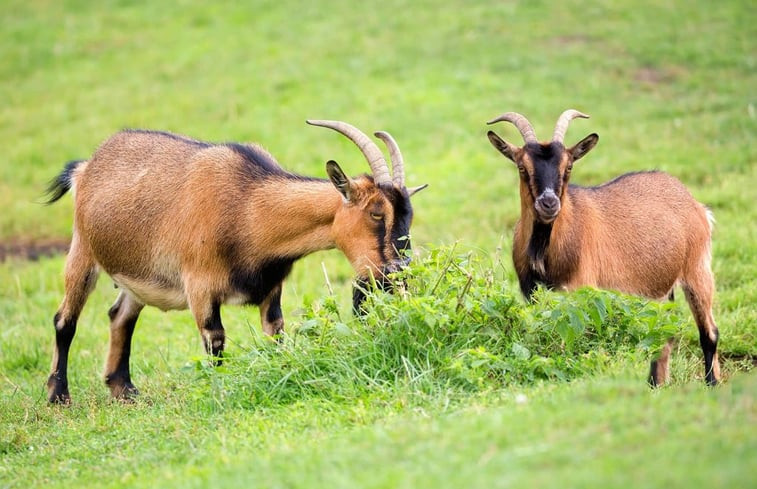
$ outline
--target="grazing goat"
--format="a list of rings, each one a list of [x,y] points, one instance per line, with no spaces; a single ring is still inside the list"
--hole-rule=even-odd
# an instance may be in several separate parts
[[[382,284],[384,276],[409,262],[412,209],[409,197],[426,186],[406,188],[402,156],[394,139],[385,132],[375,133],[390,149],[393,179],[380,149],[370,138],[351,125],[337,121],[307,121],[311,124],[336,130],[354,142],[367,159],[373,174],[349,179],[334,160],[325,164],[330,181],[286,173],[271,155],[257,145],[207,143],[164,132],[125,129],[105,141],[89,160],[70,162],[48,189],[51,204],[73,187],[75,203],[74,232],[65,267],[65,296],[54,318],[56,342],[47,388],[50,403],[70,403],[67,379],[67,361],[78,318],[102,268],[121,290],[110,311],[110,343],[104,376],[113,398],[127,399],[139,393],[130,379],[129,361],[131,340],[138,316],[146,304],[165,310],[190,308],[207,350],[220,363],[225,341],[219,306],[229,303],[259,305],[263,332],[272,336],[284,330],[280,302],[283,283],[296,260],[318,250],[340,248],[356,270],[359,284],[352,297],[356,310],[364,297],[363,287],[373,280]]]
[[[706,382],[712,386],[719,380],[719,364],[717,354],[718,331],[712,313],[714,282],[711,267],[711,238],[712,216],[707,208],[695,200],[679,180],[659,171],[628,173],[597,187],[582,187],[568,184],[573,164],[591,150],[598,141],[598,134],[591,134],[570,148],[564,146],[563,140],[570,120],[589,117],[575,110],[567,110],[559,117],[551,142],[538,142],[530,122],[520,114],[509,112],[489,122],[508,121],[517,127],[525,141],[524,147],[513,146],[489,130],[488,137],[494,147],[517,165],[520,176],[521,217],[514,230],[513,260],[523,294],[529,299],[539,282],[550,288],[574,289],[584,286],[611,289],[656,299],[668,298],[677,282],[681,284],[698,327],[704,358]],[[671,347],[669,342],[652,365],[649,381],[652,386],[663,384],[669,376],[668,359]]]

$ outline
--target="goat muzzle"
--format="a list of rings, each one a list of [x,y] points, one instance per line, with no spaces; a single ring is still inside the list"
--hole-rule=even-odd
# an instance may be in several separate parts
[[[548,224],[552,223],[557,217],[561,208],[561,204],[559,199],[552,189],[548,189],[540,195],[535,201],[534,206],[537,216],[541,222]]]
[[[391,261],[384,265],[379,272],[372,277],[368,276],[361,276],[357,278],[353,290],[353,311],[358,315],[363,315],[366,311],[362,305],[365,300],[368,293],[374,283],[378,289],[386,292],[393,293],[396,285],[404,286],[404,280],[390,277],[391,274],[400,271],[409,265],[411,257],[403,257]]]

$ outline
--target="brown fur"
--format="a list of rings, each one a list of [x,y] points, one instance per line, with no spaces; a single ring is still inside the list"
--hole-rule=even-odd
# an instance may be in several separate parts
[[[561,187],[556,192],[560,202],[559,214],[550,223],[549,243],[542,260],[534,260],[528,253],[536,225],[543,220],[536,210],[537,190],[535,184],[534,149],[520,148],[511,145],[490,131],[489,140],[503,154],[516,163],[520,172],[521,217],[516,226],[513,247],[514,265],[525,294],[533,282],[544,282],[553,287],[570,290],[585,286],[616,290],[660,300],[667,298],[676,284],[682,285],[699,330],[705,359],[705,372],[708,383],[716,384],[720,375],[716,347],[719,334],[712,315],[714,283],[711,267],[711,227],[709,211],[695,200],[680,181],[662,172],[649,172],[626,174],[598,187],[568,186],[573,163],[592,149],[598,138],[593,134],[569,149],[554,143],[541,143],[543,148],[562,148],[556,161]],[[671,349],[668,344],[651,367],[650,378],[651,385],[661,385],[669,377],[668,359]]]
[[[297,258],[318,250],[337,248],[343,251],[361,278],[381,274],[400,259],[392,246],[390,232],[385,233],[383,246],[377,240],[378,220],[391,230],[394,208],[385,190],[377,188],[370,176],[348,179],[334,162],[328,164],[332,181],[306,178],[284,172],[259,146],[246,147],[265,162],[257,166],[230,145],[212,145],[170,134],[141,131],[125,131],[116,134],[100,146],[89,161],[77,163],[69,181],[75,192],[74,232],[65,272],[65,295],[56,317],[57,341],[47,390],[50,402],[68,402],[67,355],[79,314],[102,268],[122,290],[110,312],[111,324],[110,348],[106,362],[105,379],[115,398],[128,398],[137,392],[130,379],[128,364],[131,337],[135,322],[145,304],[165,309],[191,309],[208,352],[220,359],[226,339],[218,311],[222,303],[253,303],[259,305],[263,330],[270,336],[281,332],[285,326],[280,312],[281,282]],[[247,281],[261,281],[265,289],[244,291],[235,286],[235,274]],[[56,191],[55,201],[69,188],[63,183]],[[333,177],[348,182],[347,187],[337,187]]]

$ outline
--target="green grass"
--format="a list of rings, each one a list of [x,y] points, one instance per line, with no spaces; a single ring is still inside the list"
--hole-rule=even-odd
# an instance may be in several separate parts
[[[101,141],[123,126],[171,130],[209,141],[260,141],[291,171],[325,177],[324,162],[334,158],[352,175],[369,169],[352,145],[333,133],[304,125],[305,118],[342,118],[369,132],[384,128],[397,137],[407,161],[408,185],[432,184],[414,199],[413,242],[420,253],[405,297],[376,296],[365,322],[349,315],[350,266],[338,252],[318,253],[297,264],[283,291],[288,334],[280,347],[261,337],[256,309],[224,308],[230,360],[217,371],[207,367],[190,313],[144,310],[135,335],[131,370],[142,397],[129,407],[109,401],[101,376],[108,335],[106,311],[116,294],[104,276],[82,315],[71,355],[70,385],[75,404],[65,409],[47,407],[44,388],[53,345],[52,316],[62,296],[62,257],[0,264],[0,487],[158,487],[629,487],[750,486],[757,460],[754,358],[757,354],[757,117],[755,113],[757,18],[750,2],[432,2],[385,2],[378,7],[347,2],[166,3],[152,2],[10,2],[0,5],[3,27],[0,48],[0,134],[5,143],[0,168],[0,242],[70,238],[71,198],[46,208],[38,203],[46,184],[68,160],[88,157]],[[681,294],[671,306],[605,293],[545,294],[531,307],[521,302],[509,257],[512,228],[518,216],[517,173],[487,142],[485,121],[509,109],[525,113],[541,137],[548,136],[560,111],[573,107],[593,117],[572,123],[567,142],[597,131],[600,145],[573,170],[573,182],[594,185],[627,171],[658,168],[678,176],[717,215],[713,261],[718,285],[715,314],[721,333],[725,384],[717,389],[704,388],[696,329]],[[653,392],[643,384],[648,360],[663,336],[680,336],[673,359],[673,385]],[[520,142],[516,130],[503,124],[495,129],[511,142]],[[329,297],[321,269],[322,261],[337,294]]]

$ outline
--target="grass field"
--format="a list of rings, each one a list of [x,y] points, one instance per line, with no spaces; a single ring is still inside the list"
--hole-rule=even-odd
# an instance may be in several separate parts
[[[184,2],[7,2],[0,5],[3,27],[0,37],[0,135],[5,143],[0,168],[0,245],[69,239],[72,209],[70,196],[49,208],[40,204],[43,189],[68,160],[88,157],[101,141],[124,126],[171,130],[209,141],[259,141],[289,170],[325,178],[324,162],[333,158],[351,175],[369,170],[354,146],[337,135],[305,124],[307,118],[342,119],[370,132],[383,129],[396,136],[406,160],[408,185],[431,184],[414,198],[413,243],[420,255],[409,275],[408,297],[377,296],[364,322],[349,314],[351,268],[337,251],[318,253],[298,262],[284,289],[287,335],[279,347],[261,336],[256,309],[225,308],[229,360],[222,369],[208,369],[190,313],[144,310],[135,334],[131,372],[143,395],[132,406],[111,402],[101,378],[108,333],[106,312],[116,293],[104,275],[83,313],[71,353],[70,385],[74,404],[66,408],[47,406],[44,391],[54,339],[52,317],[62,296],[62,256],[32,262],[10,259],[0,268],[0,478],[0,487],[641,487],[754,487],[757,470],[757,307],[757,98],[757,13],[747,1],[601,2],[385,2],[378,8],[346,1]],[[715,314],[720,330],[725,383],[714,389],[704,388],[696,328],[681,293],[671,306],[608,293],[544,294],[531,306],[521,300],[509,256],[512,229],[518,217],[517,171],[487,143],[485,122],[508,109],[524,113],[544,139],[566,107],[590,113],[591,119],[574,121],[565,140],[571,143],[594,131],[601,135],[598,147],[576,165],[572,182],[591,186],[628,171],[657,168],[678,176],[717,217],[713,262],[717,283]],[[644,383],[649,357],[670,332],[680,338],[673,355],[673,385],[653,392]],[[516,129],[502,125],[495,129],[511,142],[520,142]],[[336,292],[328,295],[322,263]]]

